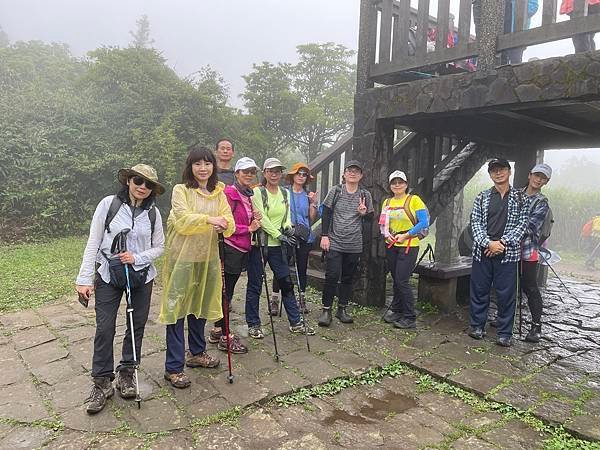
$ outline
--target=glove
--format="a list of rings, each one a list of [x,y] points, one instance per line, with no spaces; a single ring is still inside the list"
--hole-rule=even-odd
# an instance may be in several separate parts
[[[290,237],[294,237],[295,235],[295,231],[293,227],[288,227],[290,228],[283,229],[282,232],[285,236]]]
[[[286,244],[292,247],[295,247],[297,242],[296,238],[293,236],[288,236],[282,233],[278,238],[281,243]]]

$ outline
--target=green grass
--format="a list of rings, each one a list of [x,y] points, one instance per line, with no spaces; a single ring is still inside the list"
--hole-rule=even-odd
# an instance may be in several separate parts
[[[86,237],[71,237],[52,240],[42,243],[31,243],[0,247],[0,312],[8,312],[37,307],[55,301],[67,294],[74,294],[75,281],[81,262],[82,256],[86,241]]]

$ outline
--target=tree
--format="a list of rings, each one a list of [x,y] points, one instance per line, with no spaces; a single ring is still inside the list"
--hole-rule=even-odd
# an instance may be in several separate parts
[[[9,38],[7,34],[0,25],[0,48],[9,46],[10,42]]]
[[[133,40],[131,44],[133,47],[140,48],[150,48],[154,42],[154,39],[151,39],[150,34],[150,25],[148,17],[145,13],[141,18],[136,21],[137,27],[136,31],[130,31],[130,35],[132,36]]]
[[[276,65],[267,62],[253,66],[253,71],[244,78],[247,84],[246,89],[242,96],[246,107],[251,114],[259,118],[263,129],[270,136],[275,150],[290,149],[299,150],[309,161],[313,159],[322,151],[324,146],[332,144],[351,128],[353,119],[353,99],[355,79],[355,65],[349,61],[355,53],[343,46],[332,43],[319,44],[315,43],[297,46],[299,61],[296,65],[280,63]]]

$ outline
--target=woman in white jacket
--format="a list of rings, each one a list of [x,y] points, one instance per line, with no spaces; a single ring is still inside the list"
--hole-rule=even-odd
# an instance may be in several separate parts
[[[114,392],[112,382],[115,378],[113,350],[117,314],[125,289],[123,264],[129,266],[136,352],[138,360],[134,362],[129,320],[123,343],[121,360],[116,369],[118,375],[116,385],[122,398],[132,398],[136,396],[133,366],[139,363],[143,335],[149,312],[153,281],[157,272],[153,262],[164,252],[164,237],[161,216],[154,203],[155,197],[165,192],[153,167],[143,164],[139,164],[129,169],[121,169],[118,173],[118,178],[123,187],[116,195],[107,196],[99,202],[93,217],[88,239],[76,284],[76,289],[81,300],[85,305],[95,291],[96,328],[92,366],[93,387],[87,401],[87,413],[92,414],[101,411]],[[122,231],[126,238],[126,250],[113,254],[116,250],[111,248],[114,238]]]

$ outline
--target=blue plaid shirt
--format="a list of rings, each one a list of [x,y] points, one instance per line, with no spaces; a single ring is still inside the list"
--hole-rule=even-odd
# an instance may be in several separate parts
[[[541,229],[549,209],[548,199],[543,194],[539,193],[529,197],[526,193],[527,188],[523,188],[522,191],[524,196],[528,199],[529,205],[529,217],[527,226],[522,243],[522,259],[527,261],[531,259],[533,252],[539,248],[544,242],[539,242]]]
[[[528,223],[528,200],[520,190],[510,187],[508,194],[508,211],[507,222],[502,236],[500,240],[505,244],[506,249],[501,263],[519,262],[521,253],[520,245]],[[488,247],[491,241],[487,233],[487,228],[488,212],[491,193],[497,189],[493,187],[478,194],[475,199],[470,218],[471,229],[473,236],[473,256],[474,260],[481,261],[481,257],[483,249]]]

